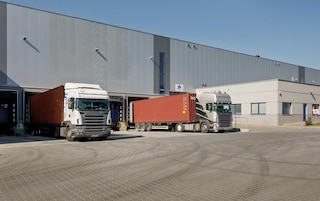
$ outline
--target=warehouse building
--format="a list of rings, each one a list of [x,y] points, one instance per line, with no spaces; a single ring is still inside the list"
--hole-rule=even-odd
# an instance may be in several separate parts
[[[112,117],[115,122],[127,122],[128,105],[130,101],[143,98],[166,95],[176,91],[191,92],[199,90],[229,87],[229,91],[234,102],[241,104],[241,114],[248,118],[249,124],[266,123],[276,125],[293,122],[304,122],[303,112],[294,113],[297,104],[306,104],[305,117],[315,118],[310,108],[318,104],[320,74],[319,70],[264,58],[258,56],[239,53],[190,42],[110,25],[11,4],[0,2],[0,126],[4,131],[19,122],[28,123],[30,119],[29,108],[29,97],[37,93],[62,85],[66,82],[77,82],[98,84],[110,93],[112,100]],[[249,115],[255,115],[255,105],[251,105],[251,114],[244,109],[255,102],[260,103],[265,102],[265,114],[259,112],[260,118],[249,118]],[[252,93],[246,90],[260,84],[270,86],[274,93],[272,97],[260,90],[265,88],[255,87],[256,91]],[[283,106],[288,107],[287,103],[292,103],[292,118],[282,117]],[[287,93],[285,83],[294,85]],[[269,103],[269,99],[277,99],[276,103]],[[310,89],[314,98],[310,100]],[[252,94],[246,98],[241,95]],[[299,93],[299,100],[294,96]],[[269,120],[269,112],[273,119]],[[260,109],[264,107],[261,103]],[[273,108],[273,104],[278,106]]]

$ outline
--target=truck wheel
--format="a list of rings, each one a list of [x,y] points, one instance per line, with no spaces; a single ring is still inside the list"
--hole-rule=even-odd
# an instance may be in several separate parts
[[[148,131],[148,132],[152,130],[152,124],[151,123],[147,123],[145,127],[146,131]]]
[[[75,139],[71,137],[66,136],[66,139],[69,141],[75,141]]]
[[[200,128],[202,133],[208,133],[209,131],[209,124],[206,122],[204,122],[202,123]]]
[[[184,127],[182,123],[178,123],[177,125],[176,123],[175,130],[178,132],[183,132],[184,131]]]
[[[71,137],[71,133],[72,135],[70,127],[65,128],[67,129],[66,132],[66,139],[69,141],[74,141],[75,139]]]

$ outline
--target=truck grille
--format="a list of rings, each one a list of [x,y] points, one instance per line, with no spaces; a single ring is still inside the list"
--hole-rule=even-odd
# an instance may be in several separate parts
[[[106,127],[107,115],[103,113],[83,113],[82,116],[83,124],[85,129],[84,132],[89,134],[90,133],[102,133],[106,132]]]
[[[218,113],[218,117],[220,121],[219,122],[220,127],[230,127],[231,125],[231,120],[230,122],[231,117],[231,113],[229,112],[224,112],[222,113]]]

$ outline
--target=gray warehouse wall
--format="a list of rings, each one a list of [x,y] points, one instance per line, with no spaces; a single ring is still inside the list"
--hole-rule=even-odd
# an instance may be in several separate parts
[[[262,58],[215,48],[178,40],[171,39],[171,44],[171,85],[171,89],[174,89],[174,83],[184,84],[185,91],[191,91],[198,87],[222,85],[271,79],[275,79],[292,80],[292,77],[296,78],[299,77],[299,70],[298,66]]]
[[[320,81],[319,79],[320,75],[319,74],[319,70],[315,69],[307,68],[305,68],[305,83],[311,84],[320,85]]]
[[[0,46],[0,85],[6,85],[7,83],[7,40],[7,7],[5,3],[1,2],[0,3]]]
[[[153,75],[153,65],[149,58],[153,53],[153,37],[152,35],[80,19],[55,14],[8,4],[8,34],[7,39],[9,44],[8,53],[7,74],[12,77],[12,82],[7,84],[13,86],[51,88],[69,82],[83,82],[100,84],[105,89],[109,91],[153,94],[153,77],[144,75]],[[26,36],[27,40],[22,40],[22,36]],[[95,48],[99,49],[98,53]]]
[[[0,55],[2,64],[0,68],[10,78],[5,83],[10,86],[15,86],[41,88],[52,88],[67,82],[84,82],[100,84],[103,88],[111,92],[120,93],[143,94],[158,94],[160,86],[159,54],[164,52],[164,77],[165,93],[175,90],[175,84],[183,84],[185,91],[194,91],[195,88],[272,79],[279,79],[292,81],[304,77],[305,83],[320,83],[320,71],[281,62],[220,49],[155,35],[66,16],[8,4],[1,3],[1,23],[5,24],[7,29],[0,27],[1,34],[0,39],[0,51],[6,50]],[[23,36],[27,36],[27,40],[22,40]],[[154,60],[149,60],[152,55]],[[97,47],[99,51],[95,51]]]

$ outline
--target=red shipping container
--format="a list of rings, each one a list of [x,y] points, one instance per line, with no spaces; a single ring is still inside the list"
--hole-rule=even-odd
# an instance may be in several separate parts
[[[133,119],[134,123],[177,123],[179,122],[184,123],[193,122],[197,121],[196,116],[196,94],[190,93],[181,94],[149,99],[134,101],[132,102],[133,106]]]
[[[62,123],[64,119],[64,88],[65,87],[62,86],[58,87],[40,94],[35,95],[31,97],[31,121],[32,123],[43,124],[50,124],[61,125],[61,121]]]

